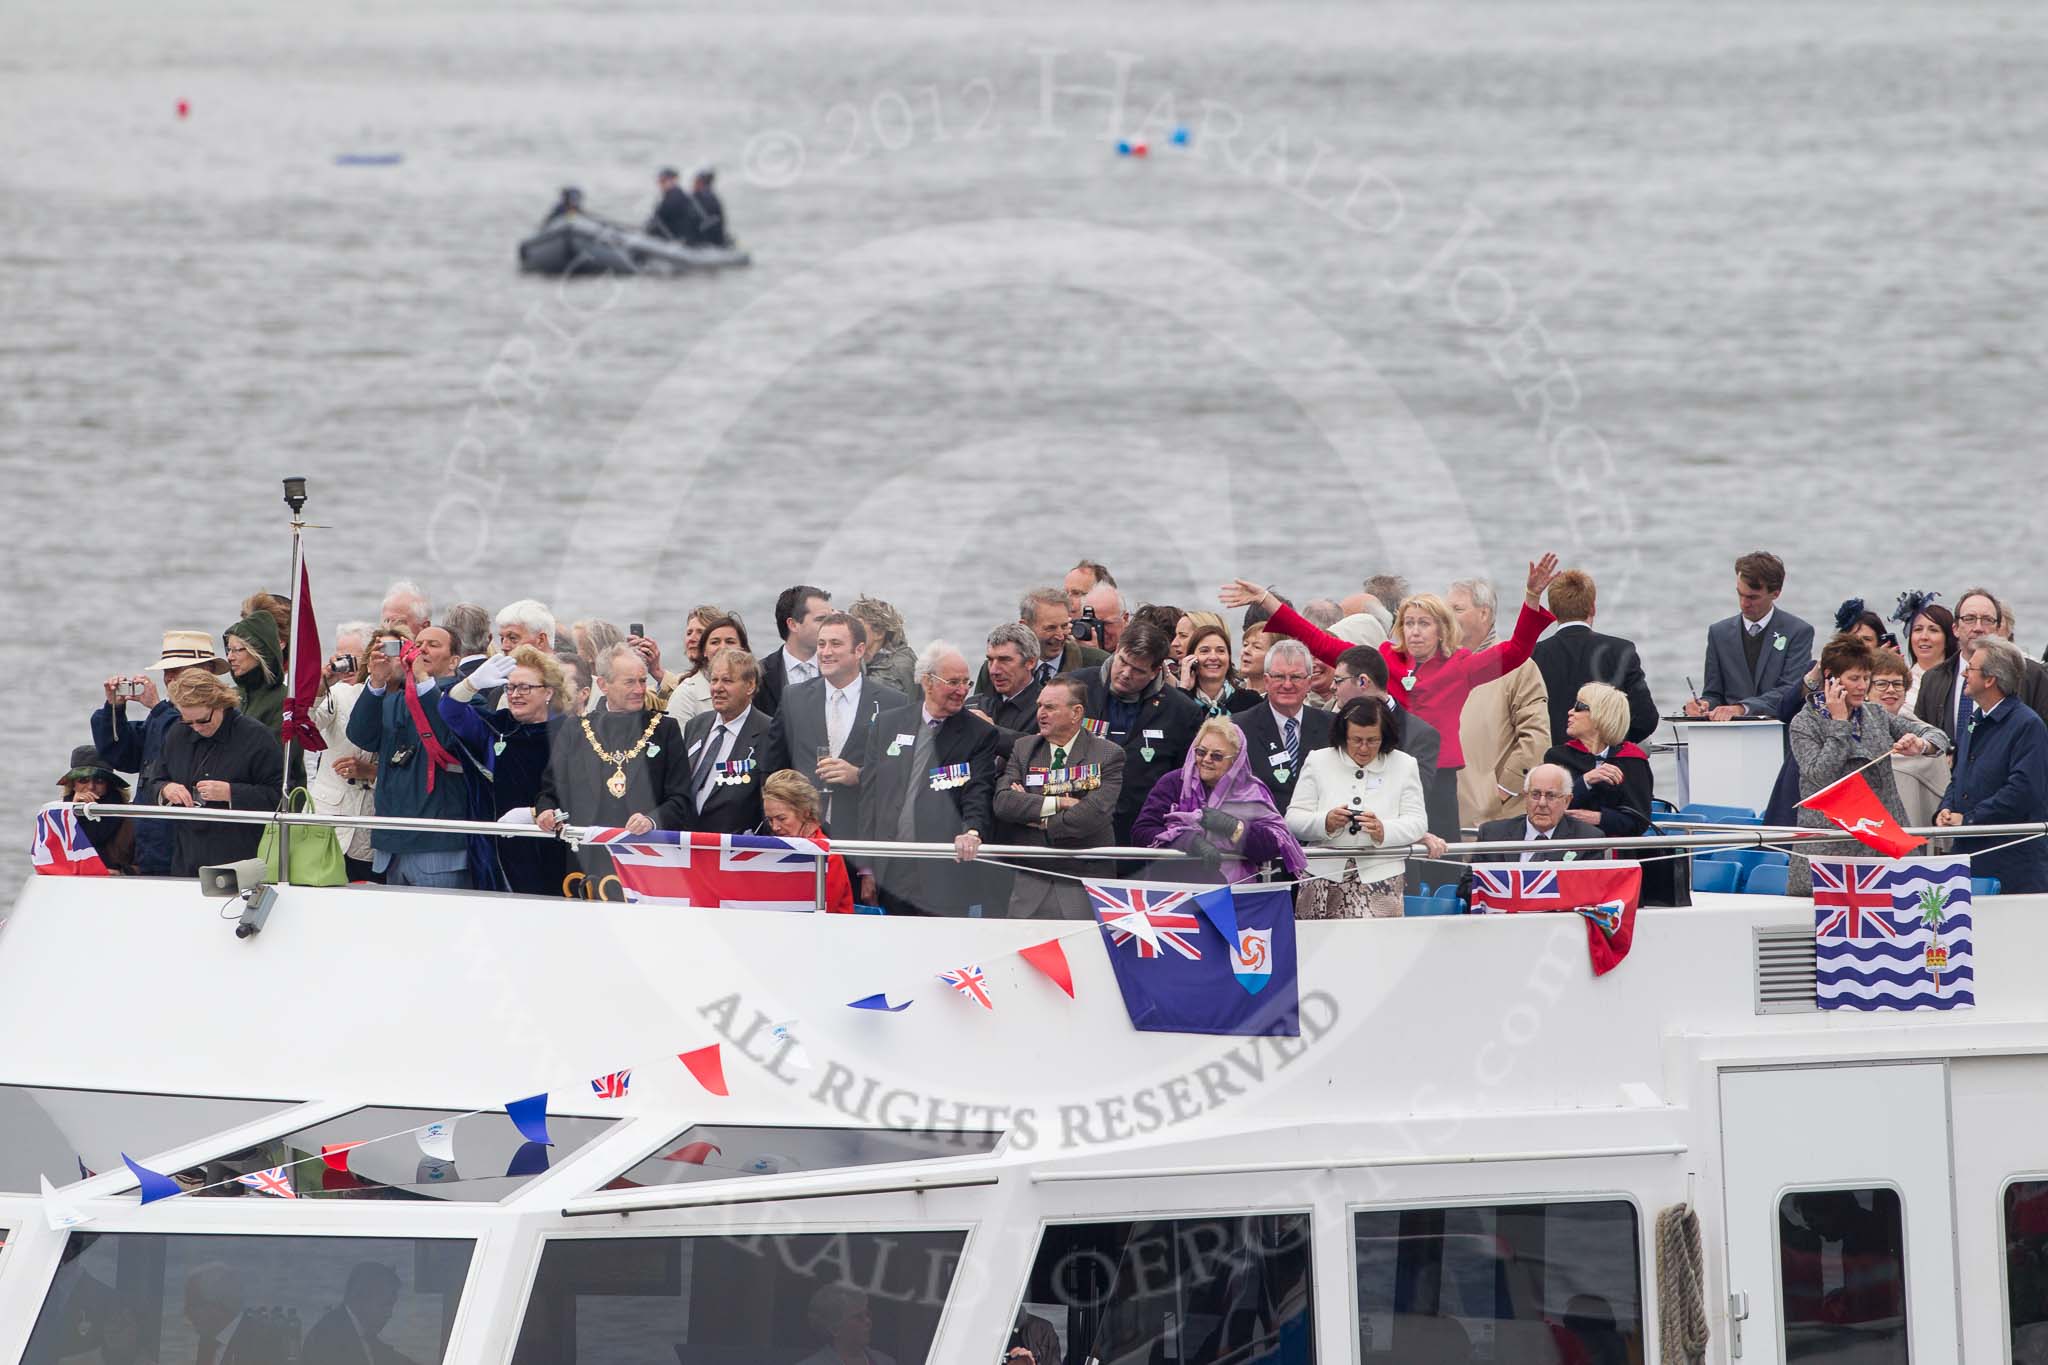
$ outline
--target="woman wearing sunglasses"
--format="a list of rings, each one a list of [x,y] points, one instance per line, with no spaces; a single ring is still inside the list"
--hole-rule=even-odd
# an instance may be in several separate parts
[[[1300,847],[1264,783],[1253,774],[1246,758],[1244,734],[1229,719],[1211,718],[1199,728],[1179,772],[1169,772],[1156,782],[1133,826],[1132,842],[1148,847],[1181,849],[1200,861],[1199,870],[1148,864],[1146,875],[1169,880],[1236,882],[1253,879],[1269,864],[1278,863],[1288,876],[1299,877],[1307,865]]]
[[[1543,761],[1562,767],[1572,775],[1573,788],[1568,817],[1594,827],[1609,837],[1636,837],[1648,830],[1653,792],[1653,779],[1647,754],[1625,738],[1631,718],[1627,695],[1611,685],[1595,682],[1582,685],[1567,713],[1567,743],[1549,749]]]

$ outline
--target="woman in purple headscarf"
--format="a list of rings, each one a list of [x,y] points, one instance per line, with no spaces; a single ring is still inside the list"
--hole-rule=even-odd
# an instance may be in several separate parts
[[[1199,729],[1180,772],[1162,777],[1152,789],[1133,828],[1133,842],[1151,847],[1181,849],[1201,861],[1201,870],[1174,868],[1172,876],[1238,883],[1253,878],[1268,864],[1278,862],[1290,878],[1304,876],[1307,860],[1264,784],[1251,773],[1242,732],[1227,718],[1212,718]]]

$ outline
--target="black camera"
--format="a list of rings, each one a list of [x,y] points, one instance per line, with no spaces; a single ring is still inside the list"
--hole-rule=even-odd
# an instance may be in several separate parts
[[[1354,794],[1349,801],[1350,812],[1347,818],[1347,832],[1352,835],[1358,834],[1361,829],[1360,816],[1364,803],[1362,795]]]
[[[1099,645],[1103,637],[1103,624],[1092,607],[1084,607],[1081,617],[1071,622],[1071,636],[1078,641],[1087,641]]]

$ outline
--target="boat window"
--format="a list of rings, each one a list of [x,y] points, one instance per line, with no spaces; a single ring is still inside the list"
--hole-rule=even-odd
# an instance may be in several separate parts
[[[557,1238],[546,1242],[513,1357],[516,1365],[751,1365],[755,1362],[831,1362],[862,1359],[919,1365],[927,1360],[965,1239],[965,1232],[866,1231],[747,1237]]]
[[[1354,1239],[1361,1358],[1366,1364],[1424,1360],[1580,1360],[1592,1365],[1620,1365],[1645,1358],[1636,1208],[1623,1200],[1389,1209],[1355,1214]]]
[[[447,1239],[106,1233],[73,1230],[23,1356],[24,1365],[113,1361],[208,1362],[212,1365],[279,1361],[440,1361],[468,1273],[473,1242]]]
[[[1908,1360],[1902,1209],[1897,1191],[1886,1188],[1792,1192],[1780,1199],[1778,1229],[1785,1361],[1848,1365],[1905,1365]]]
[[[501,1200],[605,1132],[617,1120],[551,1114],[546,1118],[551,1147],[528,1143],[503,1111],[469,1115],[454,1122],[452,1162],[426,1153],[415,1136],[386,1137],[441,1121],[456,1120],[463,1110],[365,1107],[219,1158],[195,1173],[206,1197],[243,1196],[273,1192],[254,1185],[230,1183],[236,1178],[276,1170],[296,1197],[484,1202]],[[342,1170],[318,1159],[323,1148],[387,1137],[349,1151]]]
[[[2014,1362],[2048,1358],[2048,1181],[2017,1181],[2007,1187],[2003,1201],[2005,1243],[2007,1263],[2007,1305]]]
[[[1034,1365],[1082,1365],[1090,1361],[1175,1362],[1282,1360],[1310,1365],[1315,1361],[1310,1266],[1310,1219],[1306,1212],[1054,1225],[1044,1231],[1009,1344],[1032,1352]]]
[[[694,1125],[605,1185],[606,1189],[623,1189],[949,1158],[984,1155],[993,1150],[1003,1134],[979,1131],[774,1127]]]
[[[41,1175],[60,1187],[108,1170],[122,1170],[121,1152],[143,1158],[292,1108],[295,1101],[223,1098],[183,1095],[0,1085],[0,1176],[0,1191],[38,1193]]]

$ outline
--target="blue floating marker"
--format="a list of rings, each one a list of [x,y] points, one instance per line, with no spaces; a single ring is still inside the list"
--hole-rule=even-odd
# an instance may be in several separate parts
[[[1116,151],[1119,156],[1130,156],[1132,149],[1132,144],[1127,140],[1120,138],[1116,144]]]
[[[515,1153],[505,1173],[508,1178],[538,1175],[549,1169],[548,1147],[545,1143],[534,1141],[525,1142]]]
[[[402,164],[404,158],[402,153],[345,153],[335,156],[335,164],[339,166],[389,166]]]
[[[546,1125],[546,1092],[508,1103],[505,1108],[513,1124],[528,1142],[548,1145],[550,1141]]]
[[[123,1153],[121,1158],[140,1184],[141,1203],[145,1205],[178,1195],[180,1188],[174,1179],[140,1165]]]
[[[1173,145],[1180,146],[1188,146],[1190,139],[1190,130],[1184,125],[1174,127],[1170,139]]]
[[[891,1005],[888,1001],[885,993],[878,993],[849,1002],[848,1008],[893,1012],[900,1012],[908,1008],[912,1002],[908,1001],[898,1005]]]

